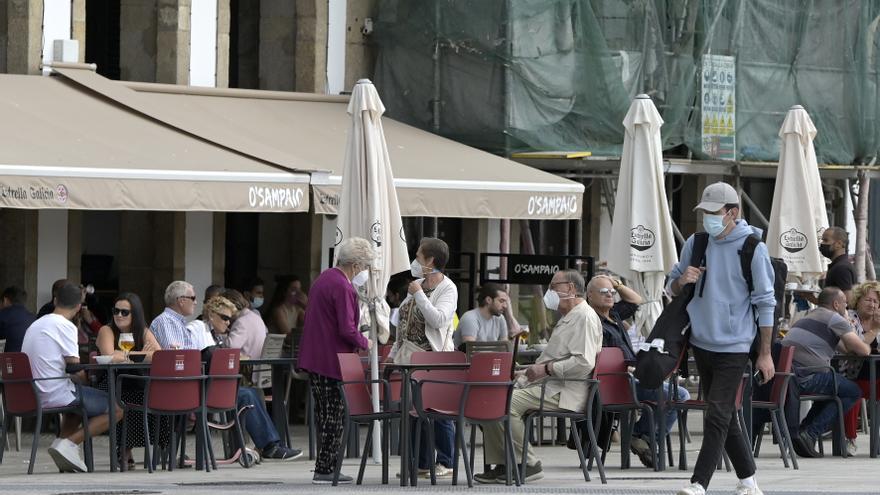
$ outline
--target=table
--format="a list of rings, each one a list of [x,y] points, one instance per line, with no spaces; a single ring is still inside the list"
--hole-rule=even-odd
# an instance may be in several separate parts
[[[868,366],[869,382],[869,387],[868,408],[870,421],[869,438],[869,454],[871,458],[877,458],[880,453],[880,422],[878,420],[877,373],[877,365],[880,360],[880,355],[873,354],[866,356],[846,355],[836,355],[833,360],[858,360],[865,361],[864,365]]]
[[[411,407],[410,378],[413,371],[424,370],[452,370],[469,368],[470,363],[454,363],[406,364],[386,363],[383,376],[387,381],[395,370],[401,373],[401,383],[400,420],[401,425],[400,444],[399,448],[401,461],[400,473],[400,486],[416,486],[417,470],[410,474],[408,458],[411,444],[409,419]]]
[[[288,428],[288,414],[286,401],[283,399],[287,394],[286,387],[288,383],[286,379],[287,373],[291,372],[295,365],[296,359],[292,357],[277,357],[275,358],[259,358],[243,359],[240,361],[242,365],[250,365],[254,366],[263,365],[267,365],[271,366],[272,382],[272,418],[280,438],[283,445],[289,447],[286,432]]]
[[[116,419],[115,414],[112,414],[113,408],[117,404],[116,393],[116,375],[119,370],[125,371],[130,370],[148,370],[152,364],[147,362],[135,363],[123,363],[119,363],[97,364],[98,363],[86,364],[79,364],[70,368],[77,370],[96,371],[103,371],[107,373],[108,383],[108,396],[111,407],[109,417],[109,430],[108,430],[110,450],[110,464],[111,472],[115,472],[118,470],[125,471],[128,466],[118,466],[118,454],[116,451]]]

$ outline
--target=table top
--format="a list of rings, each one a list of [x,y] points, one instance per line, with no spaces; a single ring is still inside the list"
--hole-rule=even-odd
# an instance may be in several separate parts
[[[456,363],[425,363],[417,364],[409,363],[405,364],[401,363],[386,363],[384,368],[391,369],[400,369],[402,370],[407,369],[412,370],[435,369],[466,369],[470,367],[470,363],[462,362]]]
[[[242,364],[273,365],[273,364],[280,365],[284,364],[289,365],[295,365],[296,359],[292,357],[277,357],[275,358],[243,358],[239,361]]]
[[[108,363],[104,364],[96,363],[82,363],[73,365],[69,365],[69,368],[79,370],[107,370],[112,369],[116,370],[123,369],[121,370],[130,369],[149,369],[152,363],[148,362],[142,362],[138,363],[130,362],[117,362],[115,363]]]

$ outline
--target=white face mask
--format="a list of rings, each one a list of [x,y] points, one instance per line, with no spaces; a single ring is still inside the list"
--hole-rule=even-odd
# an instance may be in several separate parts
[[[423,266],[419,263],[417,259],[414,259],[411,264],[411,275],[416,278],[422,278],[425,276],[423,270]]]
[[[543,301],[546,308],[552,311],[557,310],[559,305],[560,299],[559,294],[555,291],[549,288],[548,288],[543,297]]]
[[[364,285],[368,281],[369,277],[369,270],[362,270],[355,275],[351,280],[351,282],[355,287],[359,287]]]
[[[255,310],[256,309],[260,308],[263,304],[264,302],[264,298],[260,297],[254,297],[253,301],[252,302],[252,306]]]

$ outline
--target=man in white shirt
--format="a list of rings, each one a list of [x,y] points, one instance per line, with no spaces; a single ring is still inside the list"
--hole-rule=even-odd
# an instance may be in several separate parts
[[[508,328],[504,315],[509,303],[508,293],[495,283],[489,282],[481,286],[478,295],[478,308],[467,311],[461,318],[456,332],[453,337],[456,349],[466,342],[485,342],[508,341]]]
[[[67,365],[80,363],[76,327],[71,321],[80,310],[82,293],[78,285],[67,282],[55,293],[53,312],[44,316],[33,323],[26,332],[21,351],[29,356],[33,378],[56,378],[65,376]],[[75,404],[81,400],[88,416],[88,428],[92,436],[105,432],[109,426],[109,398],[105,392],[86,386],[81,386],[81,398],[76,396],[76,386],[69,378],[36,381],[40,403],[44,408],[59,407]],[[81,458],[78,445],[84,441],[84,431],[80,426],[81,418],[74,414],[65,414],[62,421],[61,438],[55,439],[48,451],[61,472],[83,472],[87,470]],[[84,371],[73,376],[79,381],[85,382]],[[117,407],[113,407],[118,421],[122,416],[122,411]]]

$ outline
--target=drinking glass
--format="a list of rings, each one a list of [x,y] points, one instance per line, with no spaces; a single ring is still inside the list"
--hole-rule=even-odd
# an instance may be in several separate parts
[[[129,353],[133,348],[135,344],[133,334],[131,333],[121,333],[119,337],[118,343],[119,347],[124,353],[124,358],[127,363],[129,360]]]

